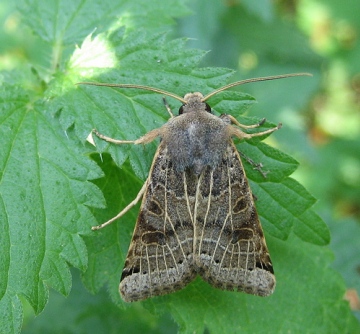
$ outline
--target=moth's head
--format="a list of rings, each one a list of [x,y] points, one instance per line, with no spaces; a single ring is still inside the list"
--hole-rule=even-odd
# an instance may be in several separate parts
[[[184,96],[184,100],[185,102],[179,109],[179,115],[186,113],[193,112],[207,112],[211,113],[211,108],[207,103],[203,101],[204,97],[201,93],[197,92],[193,93],[189,93]]]

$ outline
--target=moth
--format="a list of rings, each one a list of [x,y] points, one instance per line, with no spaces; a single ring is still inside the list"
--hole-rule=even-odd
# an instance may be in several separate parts
[[[122,216],[143,197],[142,203],[120,281],[119,291],[124,301],[132,302],[173,292],[184,287],[198,275],[214,287],[226,290],[240,291],[259,296],[268,296],[273,293],[276,283],[273,267],[247,178],[238,152],[232,138],[247,139],[272,133],[280,128],[281,124],[268,130],[250,134],[243,131],[258,127],[265,121],[252,125],[241,124],[231,115],[223,114],[219,117],[213,114],[211,108],[206,101],[216,94],[229,88],[251,82],[270,80],[309,74],[305,73],[299,73],[249,79],[232,83],[216,90],[205,96],[198,92],[186,94],[183,98],[175,94],[152,87],[128,84],[113,84],[85,82],[80,84],[125,88],[134,88],[156,92],[177,99],[182,103],[178,116],[174,116],[169,106],[164,102],[171,118],[165,124],[135,140],[117,140],[104,135],[94,129],[93,133],[101,139],[114,144],[147,144],[160,137],[160,143],[154,157],[148,177],[135,199],[115,217],[93,229],[103,228]]]

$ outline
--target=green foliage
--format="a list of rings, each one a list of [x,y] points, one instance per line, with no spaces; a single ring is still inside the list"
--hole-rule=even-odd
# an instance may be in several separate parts
[[[277,287],[273,296],[265,298],[214,289],[199,279],[180,292],[125,306],[118,293],[118,284],[136,218],[136,208],[127,213],[121,220],[98,232],[92,232],[91,227],[114,216],[135,197],[148,173],[157,143],[141,146],[117,146],[95,139],[96,148],[85,140],[95,126],[101,133],[120,139],[135,139],[166,122],[168,115],[158,94],[136,90],[76,85],[79,81],[90,81],[139,84],[153,86],[182,95],[191,91],[199,91],[205,94],[234,79],[232,70],[216,67],[200,67],[206,52],[189,48],[187,39],[172,39],[166,34],[174,19],[190,13],[182,1],[115,1],[106,0],[69,1],[24,0],[19,2],[17,11],[9,2],[4,2],[3,21],[4,31],[0,36],[0,41],[11,41],[6,49],[0,42],[5,61],[1,66],[0,123],[2,146],[0,153],[0,312],[2,318],[0,333],[18,333],[21,329],[24,304],[25,314],[24,332],[173,332],[177,323],[181,332],[255,332],[338,332],[359,330],[359,326],[343,298],[345,285],[334,269],[329,268],[334,256],[327,247],[330,237],[326,225],[313,210],[315,199],[301,184],[290,176],[298,166],[297,161],[281,151],[258,140],[238,143],[238,148],[244,155],[244,165],[253,190],[277,277]],[[208,100],[217,114],[229,112],[244,123],[258,121],[260,117],[250,118],[243,115],[255,101],[250,95],[230,90]],[[316,88],[314,84],[303,84],[309,78],[292,78],[283,85],[274,82],[271,98],[279,101],[279,93],[294,107],[299,105],[299,95],[306,99]],[[235,11],[240,11],[250,26],[251,21],[245,11],[238,8],[234,11],[219,11],[227,17],[230,32],[236,24]],[[294,28],[285,31],[285,44],[296,35],[296,51],[302,50],[300,34]],[[304,70],[289,49],[284,57],[290,65],[284,69]],[[269,20],[269,15],[247,1],[245,6],[258,14],[258,20]],[[263,163],[266,178],[250,164],[250,159],[255,163]],[[317,65],[318,58],[311,53],[309,67]],[[282,31],[282,23],[276,20],[273,24],[278,34]],[[82,273],[82,284],[75,270],[70,271],[70,267],[78,268]],[[67,296],[67,300],[51,290],[49,306],[49,287]],[[177,102],[168,98],[174,111],[180,106]],[[282,129],[268,139],[281,138]],[[30,307],[36,315],[45,312],[32,321]],[[264,47],[270,49],[274,45],[267,39]],[[261,129],[275,126],[267,121]],[[268,64],[268,68],[278,69],[280,65]]]

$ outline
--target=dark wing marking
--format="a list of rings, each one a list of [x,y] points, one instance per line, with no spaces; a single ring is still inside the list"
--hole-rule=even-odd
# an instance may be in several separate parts
[[[194,249],[195,263],[202,277],[215,287],[230,290],[237,290],[256,295],[266,296],[271,294],[275,287],[275,280],[272,265],[260,222],[257,214],[253,199],[240,158],[235,146],[231,143],[224,154],[221,164],[213,170],[209,168],[205,169],[200,176],[194,211],[197,215],[194,230],[195,245]]]
[[[120,284],[120,292],[124,300],[129,302],[144,299],[152,296],[166,294],[182,288],[193,279],[196,275],[193,265],[193,221],[189,207],[184,196],[184,190],[186,186],[185,175],[174,170],[171,160],[168,155],[166,146],[161,143],[155,155],[150,172],[148,183],[144,196],[123,271]]]

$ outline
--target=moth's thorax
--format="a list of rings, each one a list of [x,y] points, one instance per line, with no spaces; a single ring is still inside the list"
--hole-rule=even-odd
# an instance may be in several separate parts
[[[170,119],[163,127],[162,136],[163,144],[167,146],[169,157],[177,171],[182,171],[188,168],[192,170],[198,175],[207,166],[214,168],[220,163],[229,141],[230,137],[228,129],[229,124],[220,118],[204,110],[189,110],[191,111]],[[195,93],[190,96],[191,99],[195,94],[201,93]]]

